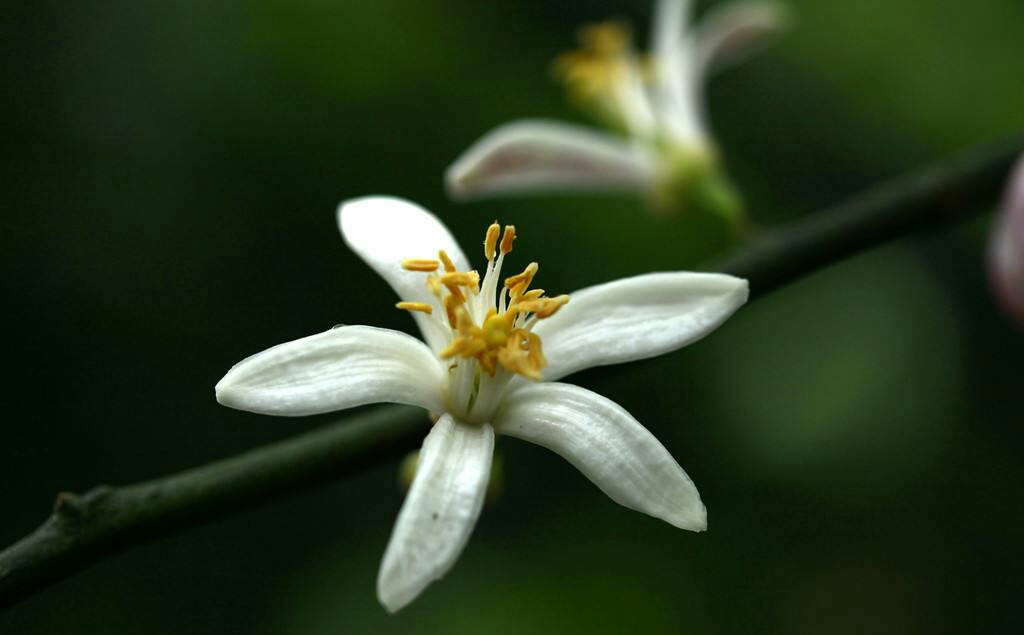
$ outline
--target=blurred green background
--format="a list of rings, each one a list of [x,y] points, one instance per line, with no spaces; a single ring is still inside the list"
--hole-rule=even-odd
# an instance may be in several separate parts
[[[540,286],[558,292],[641,272],[697,266],[707,251],[683,218],[652,218],[639,199],[562,196],[455,205],[443,194],[442,169],[496,123],[527,115],[577,120],[548,71],[551,58],[571,47],[576,25],[615,16],[633,21],[643,44],[652,7],[638,0],[489,3],[466,0],[111,2],[37,2],[7,7],[5,62],[4,241],[6,409],[0,455],[1,543],[12,542],[44,520],[56,492],[146,479],[216,459],[320,425],[329,418],[277,419],[231,411],[215,404],[212,386],[234,362],[265,347],[346,322],[413,330],[412,320],[394,309],[391,291],[344,247],[335,229],[334,208],[344,198],[373,193],[401,195],[438,212],[465,246],[476,244],[493,217],[518,225],[517,263],[541,262]],[[540,448],[504,440],[505,496],[486,510],[466,551],[454,570],[398,616],[388,616],[374,598],[377,567],[401,501],[394,465],[132,550],[1,613],[2,633],[648,633],[1002,633],[1021,623],[1016,572],[1024,554],[1021,445],[1022,333],[998,314],[988,296],[982,256],[987,218],[976,223],[878,248],[751,303],[710,338],[669,357],[575,376],[572,380],[621,402],[662,441],[695,480],[709,509],[709,532],[693,535],[615,505],[564,461]],[[784,222],[930,160],[1020,130],[1024,120],[1024,5],[1018,0],[795,0],[796,29],[766,53],[712,81],[708,111],[733,175],[761,223]]]

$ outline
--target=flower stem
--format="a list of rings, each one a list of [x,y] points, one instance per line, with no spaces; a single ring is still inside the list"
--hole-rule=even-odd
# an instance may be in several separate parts
[[[418,446],[429,426],[424,411],[407,407],[389,406],[350,416],[322,428],[233,457],[157,479],[120,487],[99,486],[81,495],[59,493],[51,516],[38,529],[0,553],[0,607],[8,606],[63,579],[101,559],[128,547],[269,501],[284,494],[317,486],[373,465],[394,460]],[[712,268],[750,279],[752,295],[759,296],[856,253],[921,229],[932,228],[991,208],[999,195],[1015,159],[1024,149],[1024,137],[1012,138],[996,146],[976,150],[874,188],[837,207],[813,214],[757,237]]]

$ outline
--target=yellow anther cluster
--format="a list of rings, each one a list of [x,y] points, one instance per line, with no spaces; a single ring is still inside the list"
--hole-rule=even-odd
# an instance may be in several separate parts
[[[538,263],[531,263],[520,273],[506,278],[501,293],[500,310],[494,306],[494,298],[480,297],[482,280],[476,271],[460,272],[443,249],[436,260],[410,259],[401,263],[406,270],[429,273],[425,284],[443,308],[447,324],[453,334],[450,344],[438,354],[444,359],[459,357],[476,360],[483,371],[493,377],[499,368],[533,379],[541,379],[540,372],[546,365],[540,338],[531,330],[536,321],[553,315],[570,300],[567,295],[545,298],[543,289],[528,289],[538,270]],[[495,278],[499,273],[503,257],[511,251],[516,235],[514,226],[508,224],[503,230],[496,221],[488,228],[484,242],[485,255],[488,261],[488,277],[482,282],[488,290],[493,290]],[[432,314],[431,305],[414,302],[399,302],[397,308]],[[483,314],[480,324],[473,319],[474,309],[477,316]]]
[[[628,26],[620,22],[608,22],[583,26],[579,33],[580,49],[563,54],[556,58],[553,68],[555,73],[567,86],[571,97],[583,103],[591,102],[614,92],[616,84],[620,81],[631,45],[631,33]]]

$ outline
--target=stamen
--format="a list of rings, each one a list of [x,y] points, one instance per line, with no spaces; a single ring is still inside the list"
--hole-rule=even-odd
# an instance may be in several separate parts
[[[460,305],[464,304],[466,301],[465,295],[459,289],[458,285],[453,284],[445,285],[450,295],[447,297],[452,297],[457,304]]]
[[[442,285],[438,276],[432,275],[427,277],[426,284],[431,293],[437,297],[441,296]]]
[[[443,302],[449,326],[454,329],[457,322],[455,313],[455,309],[458,305],[458,300],[452,294],[444,297]]]
[[[472,337],[476,335],[475,330],[479,330],[475,325],[471,316],[464,306],[460,306],[455,309],[456,322],[455,326],[460,335],[468,337]]]
[[[443,264],[446,272],[456,272],[457,270],[455,265],[444,250],[439,250],[439,258]]]
[[[561,295],[551,298],[541,298],[537,299],[520,301],[509,308],[510,312],[514,311],[518,313],[534,313],[537,317],[542,319],[552,316],[563,306],[569,301],[569,295]]]
[[[440,278],[440,282],[447,286],[455,285],[476,288],[478,288],[480,280],[478,272],[454,272],[441,274]]]
[[[570,298],[564,295],[546,299],[543,289],[528,289],[539,269],[537,262],[532,262],[520,273],[506,278],[500,291],[496,289],[504,256],[511,252],[516,236],[514,225],[501,226],[495,221],[488,227],[483,246],[488,263],[484,279],[477,271],[459,271],[454,262],[444,250],[438,251],[438,259],[408,259],[401,262],[405,270],[426,273],[426,285],[443,308],[447,324],[441,318],[433,317],[437,323],[450,330],[450,342],[439,354],[442,359],[461,358],[475,361],[477,365],[452,363],[450,369],[455,375],[453,381],[479,381],[483,373],[495,377],[499,370],[536,380],[541,378],[541,370],[547,366],[540,337],[530,331],[537,321],[554,315]],[[395,304],[398,309],[433,315],[433,305],[425,302],[403,302]],[[512,377],[505,374],[500,380],[507,383]]]
[[[510,301],[512,305],[515,305],[522,297],[528,286],[526,282],[520,282],[510,289],[509,290]]]
[[[529,286],[538,270],[539,266],[536,262],[531,262],[524,271],[518,274],[505,279],[505,287],[512,289],[521,284],[525,284],[525,288]]]
[[[402,261],[401,266],[406,270],[420,272],[433,272],[437,270],[439,266],[439,262],[431,259],[407,259]]]
[[[432,314],[432,308],[429,304],[418,302],[407,302],[403,301],[396,304],[396,308],[403,310],[414,312],[422,312],[428,314]]]
[[[513,243],[516,237],[516,234],[514,225],[506,225],[504,231],[501,243],[501,254],[507,254],[512,251]]]
[[[496,247],[501,229],[499,224],[496,221],[488,227],[484,243],[484,250],[486,259],[490,262],[494,259]]]
[[[543,354],[540,337],[530,331],[529,336],[529,350],[528,355],[531,363],[538,371],[547,366],[546,359]]]

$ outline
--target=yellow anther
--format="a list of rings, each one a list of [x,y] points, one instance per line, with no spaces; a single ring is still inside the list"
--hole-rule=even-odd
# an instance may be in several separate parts
[[[533,367],[538,371],[547,366],[546,359],[543,354],[540,337],[533,333],[529,333],[529,349],[528,356]]]
[[[432,308],[429,304],[418,302],[407,302],[403,301],[396,304],[397,309],[415,312],[422,312],[428,314],[432,314]]]
[[[629,25],[620,21],[610,21],[602,23],[588,24],[580,28],[578,38],[582,46],[586,51],[599,56],[611,56],[619,54],[628,49],[631,43],[632,35]]]
[[[539,267],[536,262],[531,262],[522,273],[506,278],[504,285],[510,289],[513,289],[521,284],[525,285],[524,289],[529,286],[537,272]]]
[[[454,296],[450,295],[444,297],[443,303],[447,319],[450,327],[455,329],[457,321],[455,313],[455,309],[459,304],[457,299]]]
[[[488,227],[484,243],[484,250],[486,259],[489,261],[493,260],[495,256],[495,252],[501,229],[499,224],[496,221]]]
[[[516,234],[514,225],[506,225],[505,227],[500,246],[502,254],[507,254],[512,251],[514,241],[516,237]]]
[[[460,286],[471,287],[475,289],[479,287],[480,278],[478,272],[453,272],[441,274],[440,278],[440,282],[446,286]]]
[[[430,259],[407,259],[402,261],[401,266],[406,270],[420,272],[433,272],[437,270],[440,264],[438,261]]]
[[[440,250],[438,255],[440,260],[443,264],[446,272],[456,272],[457,270],[455,265],[444,250]]]
[[[509,289],[509,294],[510,304],[513,305],[521,300],[528,285],[524,282],[520,282],[520,283]]]
[[[522,294],[522,300],[528,301],[538,299],[543,296],[545,291],[542,289],[534,289]]]
[[[441,284],[439,277],[435,275],[427,276],[426,284],[430,292],[435,296],[440,297],[443,284]]]
[[[508,311],[514,311],[518,313],[534,313],[537,317],[542,319],[552,316],[563,306],[569,301],[569,295],[562,295],[551,298],[543,298],[521,301],[511,306]]]
[[[447,359],[455,356],[470,357],[474,357],[480,354],[486,348],[484,344],[478,340],[472,338],[462,337],[455,337],[452,341],[446,348],[439,352],[439,356],[443,359]]]
[[[456,316],[455,328],[462,336],[471,337],[475,336],[479,331],[465,306],[458,306],[455,310],[455,318]]]
[[[498,360],[503,366],[511,371],[522,375],[530,379],[537,380],[541,379],[540,371],[546,364],[540,349],[540,338],[524,329],[516,329],[507,340],[504,346],[497,351]],[[536,353],[531,352],[536,346]]]

